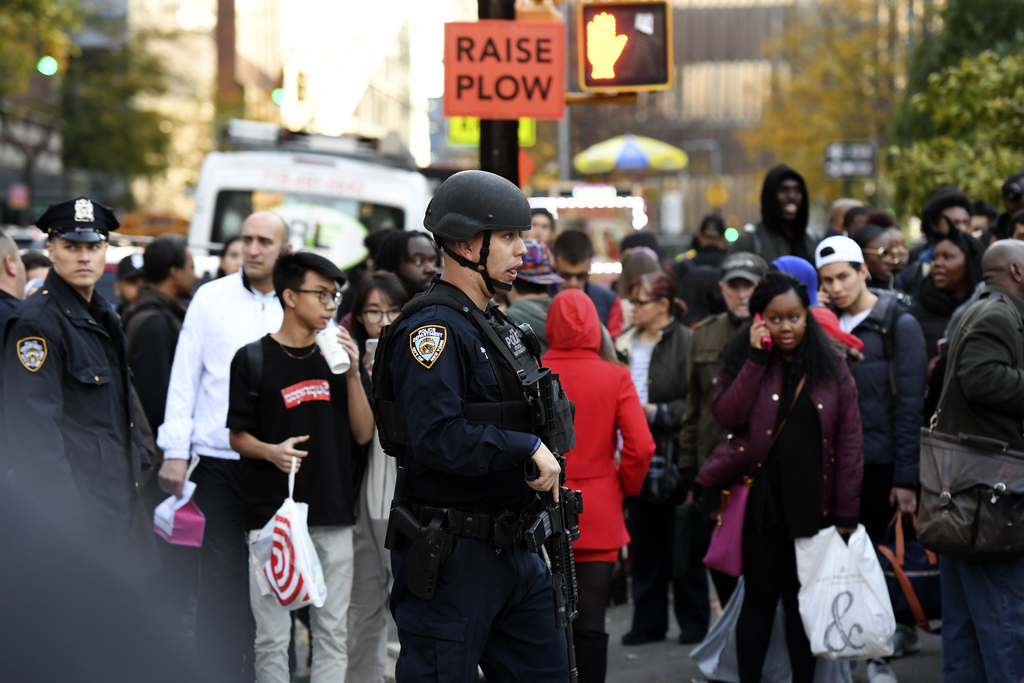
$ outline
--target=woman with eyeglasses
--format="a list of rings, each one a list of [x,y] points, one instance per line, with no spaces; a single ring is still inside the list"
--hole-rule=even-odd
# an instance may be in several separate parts
[[[680,643],[695,643],[703,639],[709,623],[709,609],[706,574],[699,561],[691,563],[691,571],[682,579],[673,578],[675,507],[686,499],[695,471],[680,473],[675,464],[677,447],[688,390],[686,365],[692,336],[691,330],[680,322],[686,311],[685,304],[677,298],[675,284],[669,275],[659,272],[641,275],[629,290],[634,326],[616,338],[616,352],[628,365],[656,447],[650,468],[639,495],[626,498],[634,607],[632,628],[622,639],[623,644],[632,645],[663,640],[668,629],[668,584],[673,582],[674,612],[681,631]]]
[[[368,446],[368,459],[354,464],[353,481],[358,483],[357,517],[353,532],[354,568],[353,587],[348,616],[348,681],[383,681],[386,662],[387,627],[386,618],[392,581],[390,554],[383,546],[397,471],[395,461],[384,453],[375,432]],[[377,271],[366,275],[357,286],[352,307],[352,337],[363,354],[364,380],[369,380],[372,373],[375,345],[382,329],[395,321],[408,299],[405,288],[396,276],[388,272]],[[368,382],[363,381],[369,394]]]
[[[892,237],[886,229],[880,226],[872,224],[867,224],[859,229],[852,238],[861,249],[871,278],[870,286],[877,288],[892,289],[893,273],[893,266],[898,260],[898,255],[894,246]]]

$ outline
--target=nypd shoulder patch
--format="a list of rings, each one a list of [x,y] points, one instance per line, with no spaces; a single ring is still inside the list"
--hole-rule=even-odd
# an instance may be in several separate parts
[[[36,372],[41,368],[47,356],[47,345],[44,339],[37,337],[28,337],[18,341],[16,346],[19,359],[23,366],[31,372]]]
[[[431,325],[417,328],[410,335],[410,347],[412,355],[420,364],[429,369],[440,356],[444,349],[446,342],[446,328],[442,326]]]

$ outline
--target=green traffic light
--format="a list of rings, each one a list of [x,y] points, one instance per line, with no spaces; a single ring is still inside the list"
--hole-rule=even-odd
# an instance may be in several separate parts
[[[739,233],[734,227],[728,227],[725,232],[725,237],[728,242],[734,242],[738,239]]]
[[[283,88],[277,88],[272,91],[271,96],[272,101],[277,105],[280,106],[282,103],[284,95],[284,91]]]
[[[57,73],[58,69],[58,61],[53,57],[48,55],[41,58],[37,64],[37,70],[42,74],[46,76],[51,76]]]

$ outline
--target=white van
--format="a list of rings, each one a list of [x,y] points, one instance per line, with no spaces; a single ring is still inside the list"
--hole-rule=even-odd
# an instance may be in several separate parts
[[[189,229],[189,241],[196,256],[213,255],[226,240],[240,233],[242,222],[252,211],[273,210],[289,224],[293,249],[308,249],[321,253],[344,270],[363,261],[368,253],[362,242],[366,234],[384,229],[420,229],[428,200],[428,182],[406,155],[377,153],[376,142],[349,136],[333,137],[290,133],[273,124],[232,120],[226,139],[235,145],[244,144],[251,149],[240,151],[212,152],[204,159],[194,197],[196,203]],[[201,265],[214,264],[214,259],[197,259],[197,272]]]

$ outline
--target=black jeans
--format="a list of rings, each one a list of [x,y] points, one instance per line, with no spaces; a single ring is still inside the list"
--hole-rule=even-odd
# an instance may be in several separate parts
[[[573,625],[573,639],[575,648],[579,683],[604,683],[606,676],[608,635],[605,631],[605,615],[609,600],[609,592],[614,562],[577,562],[575,566],[579,590],[578,616]]]
[[[254,680],[254,655],[255,623],[250,606],[247,537],[244,521],[240,461],[203,457],[191,478],[196,484],[195,502],[206,518],[203,543],[200,552],[200,577],[195,626],[196,652],[200,669],[208,679],[226,683],[248,683]]]
[[[650,633],[665,633],[668,629],[668,585],[672,583],[674,612],[682,633],[698,640],[707,632],[710,618],[710,609],[705,568],[701,562],[692,562],[689,574],[683,579],[675,579],[673,573],[673,552],[675,509],[675,503],[655,505],[636,495],[625,499],[629,516],[628,529],[631,539],[629,546],[634,607],[632,630]]]
[[[744,524],[743,545],[743,556],[745,595],[736,630],[736,643],[740,683],[759,683],[771,636],[780,596],[783,602],[786,642],[793,674],[792,683],[812,683],[816,666],[799,612],[798,594],[800,586],[796,566],[795,546],[784,525],[758,534],[749,511]]]

